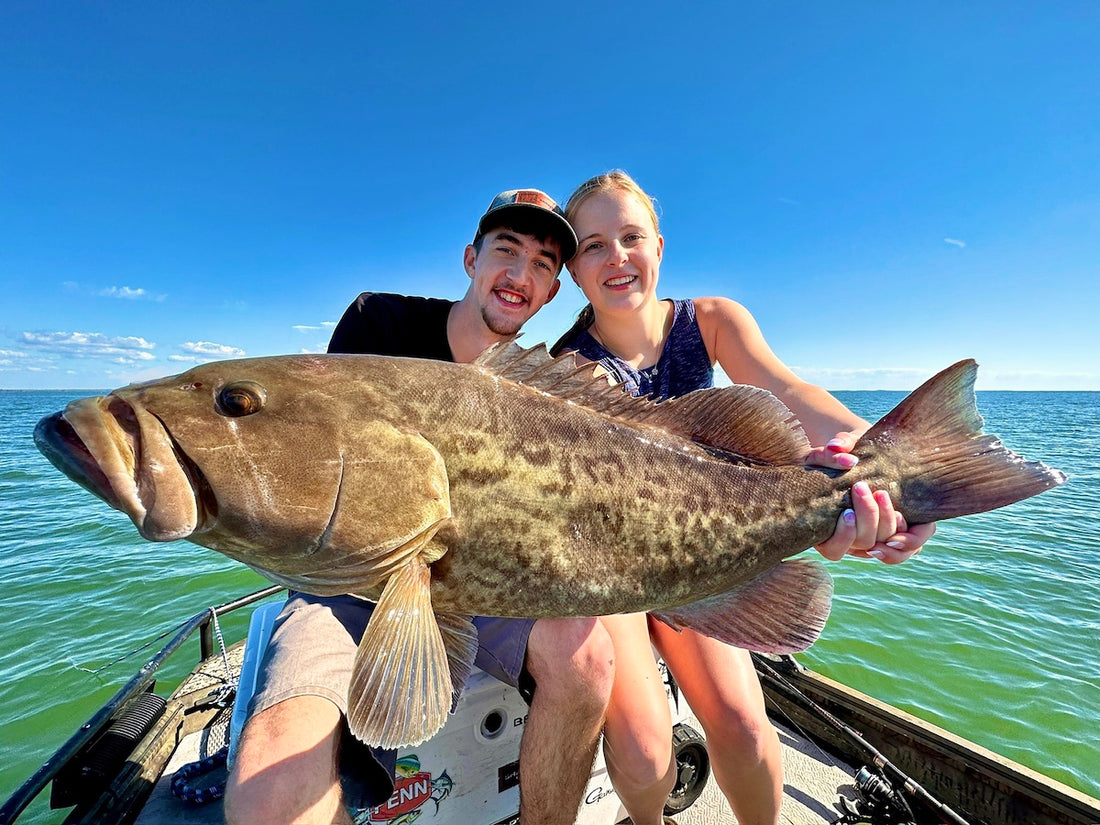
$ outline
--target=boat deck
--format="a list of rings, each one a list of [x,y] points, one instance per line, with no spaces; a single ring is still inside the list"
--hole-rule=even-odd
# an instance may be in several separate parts
[[[856,795],[851,767],[841,764],[812,744],[781,725],[777,724],[783,755],[785,782],[781,821],[793,825],[820,825],[824,822],[834,822],[841,813],[834,804],[841,793],[852,798]],[[221,734],[202,731],[188,735],[167,766],[164,776],[157,784],[143,812],[137,820],[137,825],[219,825],[223,822],[221,801],[202,806],[184,805],[170,791],[170,779],[180,767],[203,758],[218,750],[225,743]],[[712,776],[700,798],[688,809],[673,818],[681,825],[733,825],[736,821]],[[224,768],[209,774],[214,782],[224,778]],[[426,813],[420,822],[430,822],[432,818]]]
[[[180,742],[168,761],[136,823],[140,825],[211,825],[224,822],[220,800],[203,806],[183,803],[172,794],[170,785],[176,770],[214,754],[227,743],[231,709],[194,711],[209,705],[208,698],[226,683],[226,663],[216,656],[201,664],[176,691],[173,698],[195,719],[180,726]],[[783,757],[785,786],[780,821],[797,825],[835,821],[841,813],[836,805],[841,793],[855,799],[854,770],[789,728],[777,723]],[[673,818],[683,825],[731,825],[736,821],[711,774],[699,800]],[[613,807],[601,805],[581,810],[577,821],[583,825],[612,825],[617,821],[629,822],[620,806],[617,816]],[[239,674],[244,653],[243,644],[229,647],[227,664],[233,679]],[[225,779],[225,768],[216,768],[198,784],[215,784]],[[685,706],[687,714],[680,720],[697,730],[703,727]],[[418,823],[430,823],[435,817],[425,808],[417,819]],[[596,772],[603,770],[599,759]],[[440,821],[449,821],[445,814]]]

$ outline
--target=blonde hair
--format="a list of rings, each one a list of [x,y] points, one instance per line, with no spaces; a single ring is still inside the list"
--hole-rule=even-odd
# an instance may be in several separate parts
[[[594,176],[580,184],[569,197],[565,210],[566,219],[572,224],[581,205],[595,193],[619,190],[632,194],[643,204],[652,219],[655,230],[659,232],[659,221],[655,207],[655,199],[648,195],[628,173],[618,168],[606,173]]]

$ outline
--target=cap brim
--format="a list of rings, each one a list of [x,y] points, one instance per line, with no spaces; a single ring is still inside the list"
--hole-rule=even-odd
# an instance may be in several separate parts
[[[508,223],[508,215],[523,214],[528,217],[537,218],[541,225],[545,226],[548,234],[557,240],[561,249],[563,264],[569,261],[577,252],[578,242],[574,230],[565,218],[542,207],[531,204],[518,203],[504,205],[485,214],[479,223],[477,234],[482,235],[494,228]]]

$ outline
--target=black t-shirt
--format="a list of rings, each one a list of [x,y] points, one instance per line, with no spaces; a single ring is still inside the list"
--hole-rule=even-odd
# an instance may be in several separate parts
[[[328,347],[328,353],[368,354],[423,358],[448,361],[454,361],[447,337],[447,321],[450,310],[455,302],[442,299],[416,297],[385,293],[362,293],[347,309],[334,331]]]

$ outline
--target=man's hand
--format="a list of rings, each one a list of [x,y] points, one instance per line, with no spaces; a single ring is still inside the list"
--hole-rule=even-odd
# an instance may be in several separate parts
[[[920,551],[921,546],[935,533],[935,524],[916,525],[910,529],[903,516],[894,509],[889,494],[885,491],[872,491],[867,482],[856,482],[851,491],[852,507],[840,515],[834,535],[815,547],[825,558],[836,561],[847,555],[865,558],[876,558],[888,564],[901,563]],[[837,469],[851,469],[859,460],[849,452],[858,438],[852,432],[841,432],[824,447],[812,450],[807,456],[806,464]]]

